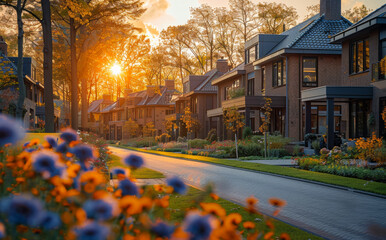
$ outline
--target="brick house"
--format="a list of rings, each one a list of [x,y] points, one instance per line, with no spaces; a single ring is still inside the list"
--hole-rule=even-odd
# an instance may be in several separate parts
[[[217,108],[208,111],[208,117],[217,118],[218,131],[226,137],[226,131],[222,130],[223,126],[222,119],[222,109],[228,107],[237,107],[245,116],[246,125],[251,127],[253,131],[257,131],[264,117],[261,108],[265,104],[264,96],[272,99],[272,108],[270,132],[279,132],[283,135],[298,140],[302,140],[304,135],[305,119],[304,113],[305,105],[301,100],[301,92],[307,89],[334,84],[340,85],[341,77],[341,44],[330,44],[330,37],[347,28],[352,24],[341,16],[341,1],[325,0],[320,0],[320,13],[319,13],[294,27],[278,35],[268,34],[259,34],[245,43],[245,62],[213,82],[219,89],[218,103]],[[326,102],[313,102],[311,107],[313,111],[311,120],[312,132],[322,134],[326,133]],[[349,119],[347,113],[347,103],[336,103],[335,108],[335,127],[338,132],[348,133],[348,123]],[[228,93],[229,89],[244,88],[244,95],[231,97]]]
[[[386,137],[384,122],[380,114],[386,106],[386,79],[385,75],[386,63],[386,4],[385,4],[365,17],[361,20],[350,27],[331,37],[331,43],[342,45],[341,69],[340,71],[341,79],[340,84],[330,84],[322,88],[302,92],[302,100],[305,102],[320,101],[335,102],[344,101],[348,104],[347,113],[350,119],[348,125],[347,137],[368,137],[373,131],[379,136]]]
[[[152,122],[156,131],[154,135],[160,135],[166,132],[165,125],[165,116],[174,113],[174,102],[171,101],[172,97],[181,94],[175,89],[174,80],[165,80],[165,86],[147,86],[146,90],[137,92],[133,92],[129,89],[126,89],[124,97],[106,107],[101,111],[102,131],[106,139],[115,140],[120,140],[129,138],[128,131],[125,130],[125,124],[130,119],[136,122],[139,126],[138,136],[139,136],[146,124]]]
[[[186,130],[181,118],[185,111],[185,107],[190,107],[192,113],[199,123],[198,129],[194,132],[192,138],[206,138],[211,128],[216,128],[216,122],[209,118],[208,119],[207,111],[217,106],[217,86],[213,86],[212,83],[214,81],[225,73],[229,71],[228,61],[224,59],[218,59],[216,62],[216,67],[203,75],[192,75],[186,76],[183,80],[183,94],[174,99],[175,105],[175,113],[169,115],[166,117],[173,120],[176,122],[178,131],[177,136],[187,136]]]
[[[23,57],[23,69],[24,81],[26,92],[26,97],[24,101],[24,106],[25,112],[23,120],[23,126],[27,129],[33,129],[37,127],[39,120],[44,120],[45,111],[44,102],[44,86],[42,83],[37,81],[37,64],[35,60],[29,57]],[[0,38],[0,75],[3,75],[2,80],[6,80],[5,76],[10,76],[9,81],[11,83],[1,87],[0,92],[0,112],[8,113],[9,115],[16,116],[16,108],[18,93],[17,86],[18,88],[17,75],[17,67],[18,57],[11,57],[7,56],[7,50],[8,46],[1,36]],[[58,109],[55,109],[55,128],[58,129],[58,118],[60,114]],[[7,99],[12,101],[5,100]]]

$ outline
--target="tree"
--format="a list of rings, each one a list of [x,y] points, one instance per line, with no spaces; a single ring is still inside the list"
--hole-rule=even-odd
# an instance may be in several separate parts
[[[139,127],[139,126],[135,121],[130,118],[126,121],[123,127],[124,134],[125,133],[127,133],[129,138],[135,137],[137,134]]]
[[[366,16],[371,12],[374,10],[367,8],[363,3],[362,6],[356,6],[351,9],[345,10],[342,14],[343,16],[353,23],[355,23],[357,22]]]
[[[272,102],[272,99],[267,97],[264,97],[265,103],[263,107],[262,107],[260,111],[264,114],[264,117],[262,125],[259,128],[259,129],[263,134],[264,132],[264,147],[265,157],[267,157],[268,153],[267,147],[268,143],[268,133],[269,131],[270,123],[272,108],[270,107]]]
[[[296,25],[296,21],[298,17],[298,15],[294,7],[288,7],[287,5],[280,3],[259,3],[258,5],[259,13],[258,13],[260,24],[260,29],[259,29],[261,33],[274,34],[279,34],[283,31],[284,27],[288,29]]]
[[[154,133],[158,130],[156,130],[153,122],[150,122],[146,123],[146,124],[143,129],[143,133],[144,137],[152,137],[156,134]]]
[[[320,4],[314,4],[316,5],[311,5],[306,7],[307,14],[304,19],[305,20],[306,20],[312,17],[320,12]]]
[[[183,115],[181,119],[182,119],[182,121],[185,125],[188,132],[190,134],[199,127],[199,122],[197,118],[195,117],[191,111],[190,107],[186,107]]]
[[[232,24],[234,28],[238,31],[242,40],[242,43],[244,43],[250,38],[257,33],[258,27],[258,20],[259,15],[258,12],[258,8],[256,4],[249,0],[230,0],[229,3],[231,18],[233,19]]]
[[[236,107],[231,107],[229,108],[224,108],[223,111],[223,115],[224,123],[226,127],[227,130],[231,130],[234,134],[235,138],[236,154],[236,158],[238,158],[237,132],[242,128],[245,126],[244,117],[245,119],[244,115],[241,114]]]

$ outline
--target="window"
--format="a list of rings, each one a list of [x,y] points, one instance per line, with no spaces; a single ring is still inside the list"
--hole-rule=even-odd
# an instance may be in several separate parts
[[[359,73],[365,71],[369,69],[369,44],[368,40],[362,40],[354,42],[351,43],[350,52],[350,72],[351,74],[355,73]]]
[[[250,48],[245,51],[245,64],[247,64],[251,63],[256,60],[258,55],[257,50],[257,45],[254,46]]]
[[[261,70],[262,74],[261,81],[261,91],[264,92],[265,92],[266,84],[266,74],[265,67],[262,67]]]
[[[316,87],[318,84],[318,77],[317,64],[318,66],[317,58],[315,57],[304,57],[303,59],[302,66],[303,86],[304,87]]]
[[[224,100],[228,100],[232,98],[231,95],[232,95],[232,91],[233,91],[239,88],[240,86],[240,80],[239,79],[235,80],[230,86],[225,87],[224,98]]]
[[[275,87],[282,86],[286,84],[286,77],[285,60],[280,60],[280,61],[273,63],[272,78],[273,82],[272,83],[273,87]]]
[[[247,95],[249,96],[253,96],[254,94],[254,78],[255,76],[254,72],[252,72],[248,74],[247,87]]]
[[[311,132],[317,134],[326,134],[327,132],[327,109],[326,105],[315,105],[311,106]],[[334,108],[334,131],[336,132],[340,132],[341,130],[340,126],[341,124],[341,119],[342,115],[341,106],[339,105],[335,105]],[[305,133],[305,106],[303,106],[302,116],[303,130]]]

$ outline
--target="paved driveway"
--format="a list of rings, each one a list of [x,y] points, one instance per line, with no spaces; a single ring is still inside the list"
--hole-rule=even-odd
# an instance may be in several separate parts
[[[139,153],[124,149],[111,147],[112,151],[119,156],[123,156],[132,153],[138,154],[144,157],[146,167],[163,172],[167,175],[176,175],[192,186],[201,187],[208,183],[214,183],[219,196],[243,204],[246,198],[253,195],[259,199],[259,208],[263,213],[271,214],[273,210],[266,201],[271,197],[277,197],[287,201],[287,205],[281,212],[278,218],[288,223],[330,239],[374,239],[368,231],[369,226],[374,224],[386,227],[386,199],[376,197],[316,184],[283,178],[260,173],[225,167],[199,162],[190,161],[167,157],[144,153]]]

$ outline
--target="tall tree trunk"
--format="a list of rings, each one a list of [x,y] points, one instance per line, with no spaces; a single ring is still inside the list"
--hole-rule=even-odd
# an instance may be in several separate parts
[[[81,74],[81,126],[83,130],[86,130],[88,127],[88,104],[87,97],[88,93],[87,84],[87,79],[84,74]]]
[[[42,29],[43,29],[44,53],[44,89],[45,111],[45,132],[55,132],[54,119],[54,109],[53,96],[52,73],[52,36],[51,21],[51,17],[50,0],[41,0],[41,4],[43,13]]]
[[[23,62],[23,38],[24,30],[23,32],[22,11],[22,2],[23,1],[19,0],[17,2],[17,7],[16,11],[17,13],[18,35],[18,54],[17,73],[19,92],[19,94],[17,103],[16,116],[22,120],[23,120],[24,101],[26,96],[25,84],[24,83]]]
[[[77,69],[76,46],[76,33],[75,22],[73,18],[70,18],[70,32],[71,64],[71,127],[76,130],[78,129],[78,88]]]

